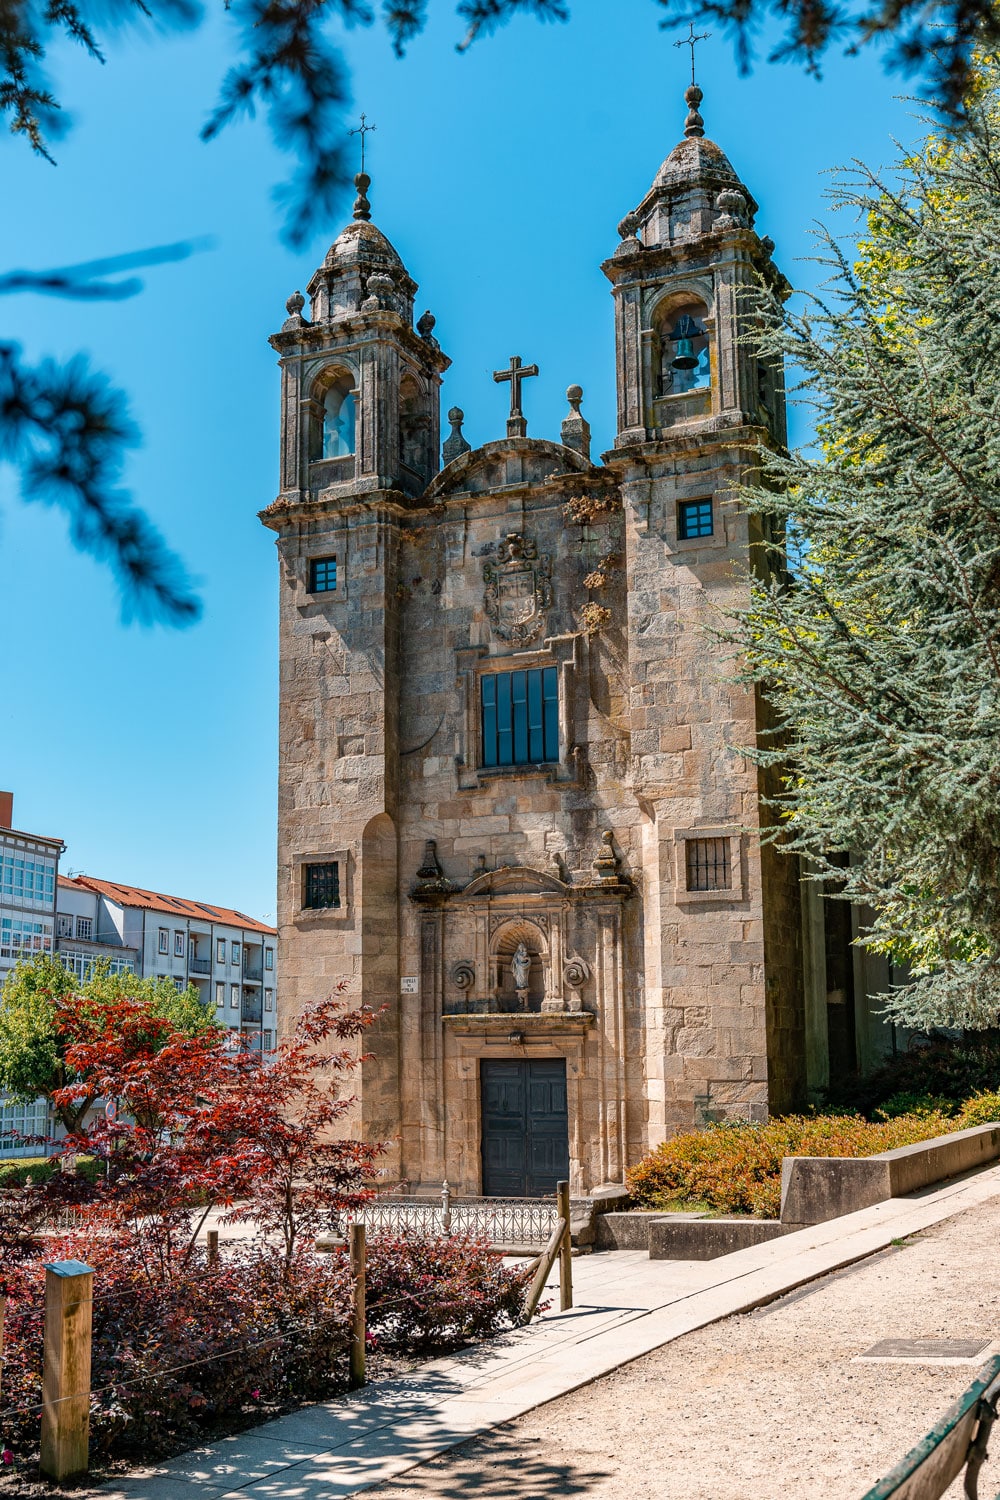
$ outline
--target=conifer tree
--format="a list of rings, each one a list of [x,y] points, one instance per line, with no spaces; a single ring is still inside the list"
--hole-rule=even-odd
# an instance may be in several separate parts
[[[887,175],[856,166],[835,185],[835,206],[859,216],[866,231],[859,260],[849,259],[832,236],[824,236],[823,257],[831,272],[827,295],[798,314],[762,298],[764,358],[784,357],[801,375],[800,391],[815,407],[819,444],[808,452],[765,454],[762,479],[740,496],[761,518],[767,564],[754,584],[752,605],[733,630],[748,669],[777,711],[778,735],[758,759],[785,768],[781,803],[784,847],[808,857],[841,894],[875,913],[863,940],[908,968],[910,979],[889,997],[889,1011],[909,1025],[993,1026],[1000,1020],[1000,107],[997,66],[989,63],[960,133],[946,140],[934,132]]]

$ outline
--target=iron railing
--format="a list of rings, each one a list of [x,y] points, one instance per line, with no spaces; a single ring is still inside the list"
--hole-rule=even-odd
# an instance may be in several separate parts
[[[344,1215],[336,1228],[345,1235],[347,1218],[364,1224],[369,1235],[411,1232],[432,1235],[459,1235],[485,1239],[494,1247],[543,1248],[552,1235],[559,1215],[554,1200],[541,1198],[453,1197],[446,1182],[440,1198],[383,1194],[349,1215]]]

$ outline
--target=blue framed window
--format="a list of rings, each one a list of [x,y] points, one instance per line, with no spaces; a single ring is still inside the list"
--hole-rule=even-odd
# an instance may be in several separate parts
[[[337,590],[337,560],[335,556],[311,559],[309,573],[309,591],[314,593]]]
[[[558,675],[555,666],[506,672],[484,674],[481,679],[482,764],[486,767],[557,762],[559,756],[558,703]]]
[[[681,501],[678,506],[678,535],[681,540],[712,535],[714,530],[712,499]]]

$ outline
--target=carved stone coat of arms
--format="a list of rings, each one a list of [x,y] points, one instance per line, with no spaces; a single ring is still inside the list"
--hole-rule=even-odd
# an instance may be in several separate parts
[[[536,639],[544,631],[547,612],[552,603],[551,562],[548,554],[539,555],[535,543],[520,534],[508,534],[498,547],[496,558],[484,565],[483,574],[486,585],[485,608],[495,636],[522,646]]]

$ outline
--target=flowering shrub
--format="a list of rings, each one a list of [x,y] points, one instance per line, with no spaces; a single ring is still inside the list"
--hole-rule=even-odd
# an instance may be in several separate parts
[[[984,1124],[1000,1122],[1000,1091],[983,1091],[966,1100],[957,1120],[953,1122],[953,1128],[965,1129]]]
[[[791,1116],[774,1119],[763,1125],[726,1123],[679,1135],[655,1148],[627,1173],[627,1185],[636,1205],[659,1208],[683,1199],[696,1200],[724,1213],[747,1213],[762,1217],[776,1218],[780,1212],[781,1162],[785,1156],[865,1157],[955,1130],[957,1122],[935,1112],[872,1123],[856,1116]]]
[[[366,1289],[369,1322],[382,1344],[416,1353],[451,1348],[495,1334],[521,1319],[527,1288],[525,1273],[506,1267],[501,1256],[490,1250],[486,1242],[464,1237],[428,1239],[406,1234],[395,1237],[379,1236],[369,1244]]]

